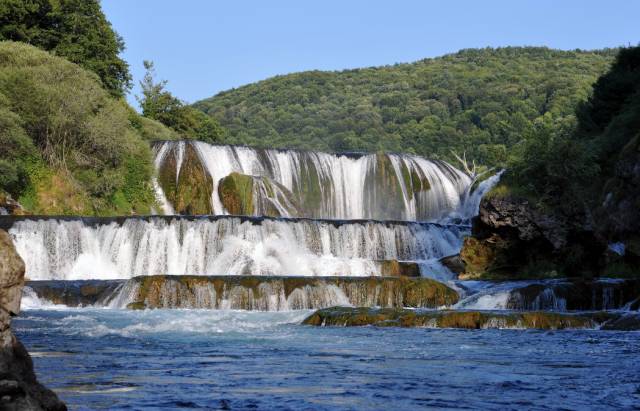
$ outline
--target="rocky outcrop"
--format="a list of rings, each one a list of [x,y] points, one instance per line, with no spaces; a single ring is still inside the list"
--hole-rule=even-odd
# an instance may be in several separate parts
[[[427,278],[385,277],[278,277],[256,276],[179,276],[160,275],[137,277],[127,282],[121,292],[127,299],[129,308],[189,308],[234,309],[270,311],[297,309],[314,309],[338,305],[397,307],[435,308],[455,304],[458,300],[458,294],[446,285]]]
[[[24,209],[20,203],[15,200],[7,193],[1,190],[0,191],[0,215],[24,215],[28,214]]]
[[[274,217],[288,216],[293,217],[300,217],[304,215],[299,205],[290,191],[281,184],[265,176],[252,176],[234,172],[221,179],[218,186],[219,197],[226,211],[233,215],[254,215]]]
[[[555,330],[568,329],[594,329],[601,328],[626,330],[639,329],[640,323],[636,316],[602,312],[576,314],[545,312],[525,312],[521,313],[472,311],[429,311],[401,309],[352,308],[345,307],[333,307],[317,311],[304,320],[302,324],[314,326],[357,326],[404,327],[479,329],[498,328]],[[622,321],[623,317],[629,317]]]
[[[11,331],[10,324],[10,317],[18,314],[20,310],[20,303],[24,281],[25,265],[17,253],[8,234],[0,229],[0,409],[21,411],[36,410],[66,410],[66,406],[60,401],[54,393],[38,383],[33,368],[32,360],[24,347]]]
[[[465,238],[460,256],[465,265],[465,270],[460,279],[482,278],[489,279],[540,278],[577,275],[582,276],[596,275],[605,247],[596,237],[595,233],[586,222],[586,218],[574,216],[570,218],[536,209],[527,200],[511,197],[490,196],[482,200],[479,215],[473,219],[472,236]]]
[[[163,190],[166,197],[177,214],[196,215],[207,215],[213,213],[211,200],[213,180],[200,160],[198,152],[192,144],[175,145],[164,157],[158,168],[158,181]]]

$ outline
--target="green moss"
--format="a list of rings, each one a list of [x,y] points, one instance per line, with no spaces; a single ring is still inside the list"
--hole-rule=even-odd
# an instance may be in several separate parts
[[[255,208],[253,196],[253,177],[234,172],[221,179],[218,188],[220,198],[223,205],[228,212],[233,215],[253,215]]]

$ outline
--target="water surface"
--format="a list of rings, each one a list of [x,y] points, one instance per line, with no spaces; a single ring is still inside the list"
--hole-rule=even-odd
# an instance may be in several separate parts
[[[106,309],[49,309],[45,310],[26,310],[13,322],[19,337],[31,352],[40,381],[55,390],[72,409],[377,409],[381,410],[434,408],[453,409],[640,409],[640,332],[483,330],[458,330],[375,328],[319,328],[297,325],[309,312],[273,312],[178,310],[131,311]]]

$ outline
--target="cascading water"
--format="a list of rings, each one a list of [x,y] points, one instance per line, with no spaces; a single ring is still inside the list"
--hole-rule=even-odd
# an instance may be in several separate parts
[[[428,160],[418,156],[394,154],[333,154],[318,152],[289,150],[259,149],[237,146],[212,145],[200,142],[168,141],[154,144],[156,170],[161,177],[158,189],[174,189],[181,184],[180,175],[182,171],[191,167],[203,167],[211,182],[210,212],[217,215],[228,214],[219,195],[218,186],[221,179],[233,173],[269,178],[291,192],[299,206],[300,214],[291,215],[288,207],[281,216],[294,217],[426,221],[437,220],[461,209],[472,182],[469,176],[445,162]],[[167,202],[165,194],[159,191],[159,198],[167,211],[179,209]],[[257,208],[253,214],[259,216]]]
[[[183,218],[152,217],[142,218],[133,217],[113,219],[25,219],[13,222],[9,232],[13,238],[18,252],[26,262],[26,276],[32,280],[122,279],[140,275],[167,274],[341,276],[365,276],[381,274],[380,260],[419,261],[427,266],[436,259],[458,252],[466,228],[425,223],[405,223],[362,221],[339,222],[322,220],[221,217]]]

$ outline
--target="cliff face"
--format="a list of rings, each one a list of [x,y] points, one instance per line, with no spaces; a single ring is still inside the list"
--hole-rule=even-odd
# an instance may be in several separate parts
[[[24,276],[25,268],[24,263],[17,253],[9,236],[5,231],[0,230],[0,409],[25,411],[32,410],[66,410],[66,406],[57,397],[54,393],[38,383],[33,368],[32,360],[25,348],[15,336],[10,327],[11,316],[18,315],[20,308],[20,301],[24,284]]]
[[[569,217],[535,208],[527,200],[511,197],[490,197],[482,200],[479,215],[473,219],[472,236],[465,238],[460,256],[466,268],[460,278],[493,278],[497,279],[554,277],[561,276],[591,276],[598,275],[607,245],[599,240],[585,216],[573,216]]]

